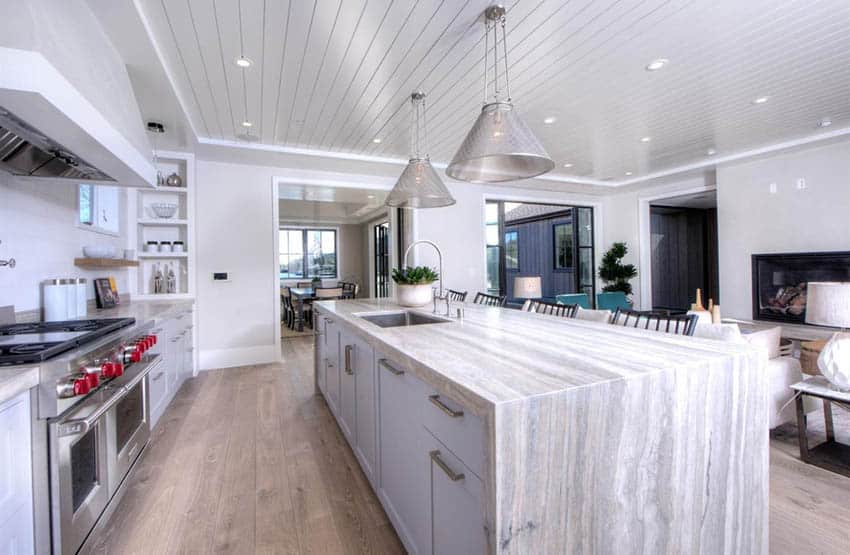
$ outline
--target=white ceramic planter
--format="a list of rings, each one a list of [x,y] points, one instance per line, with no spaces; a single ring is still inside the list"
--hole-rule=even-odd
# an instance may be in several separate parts
[[[408,307],[418,307],[426,305],[432,302],[433,294],[433,286],[430,284],[411,285],[407,284],[396,284],[397,298],[397,304]]]

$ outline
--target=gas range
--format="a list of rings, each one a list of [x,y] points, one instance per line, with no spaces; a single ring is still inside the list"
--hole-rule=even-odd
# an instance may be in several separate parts
[[[115,318],[109,319],[75,320],[71,321],[23,323],[0,326],[0,365],[14,365],[41,362],[96,340],[115,331],[135,324],[135,318]]]

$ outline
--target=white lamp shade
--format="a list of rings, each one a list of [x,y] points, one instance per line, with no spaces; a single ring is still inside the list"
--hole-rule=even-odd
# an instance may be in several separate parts
[[[515,277],[513,292],[515,298],[538,298],[542,296],[542,282],[541,277]]]
[[[808,282],[807,287],[806,309],[805,322],[809,324],[846,328],[850,328],[850,282]]]

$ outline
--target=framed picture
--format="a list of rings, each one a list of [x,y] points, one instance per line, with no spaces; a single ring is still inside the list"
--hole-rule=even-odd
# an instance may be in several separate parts
[[[94,285],[96,296],[96,302],[97,308],[112,308],[118,304],[118,294],[112,287],[110,278],[96,278],[94,281]]]

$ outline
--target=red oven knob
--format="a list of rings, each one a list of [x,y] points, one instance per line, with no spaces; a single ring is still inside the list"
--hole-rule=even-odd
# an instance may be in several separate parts
[[[75,379],[73,387],[74,395],[84,395],[90,392],[90,388],[89,383],[86,377]]]
[[[89,389],[94,389],[98,387],[99,383],[99,375],[96,373],[87,373],[85,377],[88,384]]]
[[[142,357],[142,351],[139,349],[135,349],[137,350],[132,351],[130,355],[130,361],[134,363],[136,362],[140,362]]]
[[[153,334],[148,336],[152,343],[151,344],[156,346],[158,339],[157,335]]]
[[[113,365],[113,373],[115,377],[119,377],[123,375],[124,368],[124,364],[121,362],[114,362]]]
[[[136,350],[141,354],[143,354],[147,349],[147,344],[146,340],[142,339],[136,341],[135,346],[136,346]]]
[[[104,379],[107,379],[115,377],[115,372],[114,368],[116,363],[110,361],[106,361],[101,366],[101,374]]]

